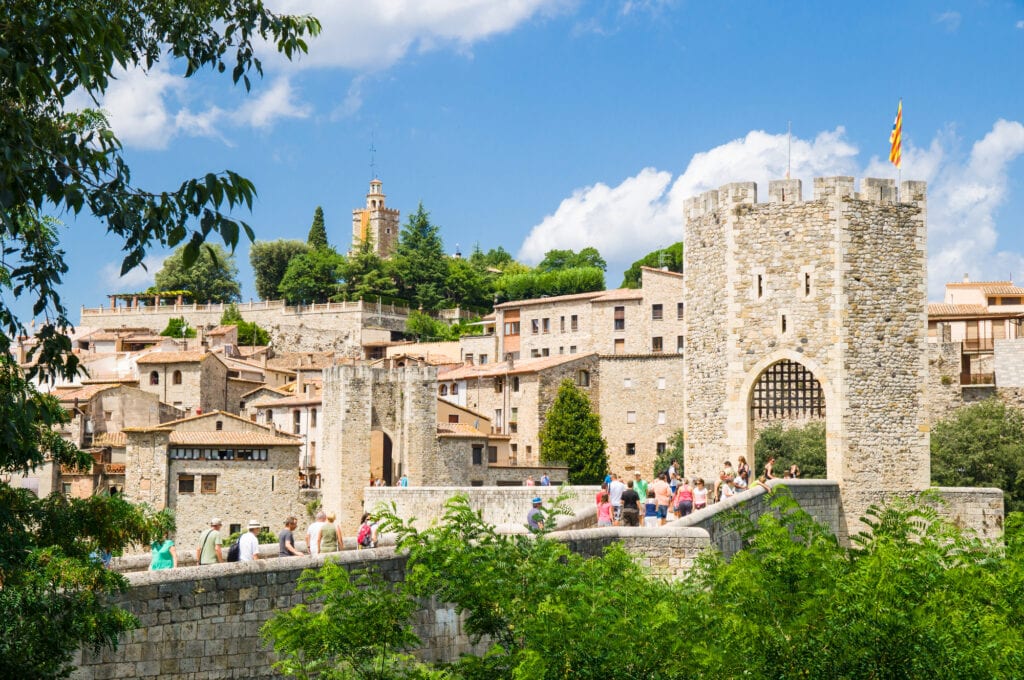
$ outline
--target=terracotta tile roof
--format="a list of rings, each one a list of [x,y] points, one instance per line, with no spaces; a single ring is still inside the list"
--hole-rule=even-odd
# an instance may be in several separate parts
[[[153,426],[143,427],[124,428],[123,431],[130,432],[173,431],[178,424],[197,421],[203,419],[209,419],[214,420],[227,418],[242,422],[250,426],[254,425],[269,432],[274,432],[273,428],[266,426],[262,424],[254,423],[246,418],[223,411],[216,410],[210,412],[179,419]]]
[[[88,401],[98,394],[109,389],[120,386],[120,383],[98,383],[69,388],[63,387],[58,387],[53,393],[60,401],[65,403],[74,402],[76,399],[81,402]]]
[[[645,270],[653,272],[664,275],[672,276],[680,278],[683,278],[684,274],[680,272],[676,272],[654,267],[645,266],[641,266],[641,270]]]
[[[439,423],[437,426],[437,433],[439,436],[462,437],[487,438],[488,435],[481,431],[466,423]]]
[[[116,432],[106,432],[98,434],[93,438],[93,447],[105,447],[122,448],[126,447],[127,441],[127,435],[122,431]]]
[[[309,397],[302,395],[301,397],[291,396],[278,399],[269,398],[267,399],[260,399],[247,404],[246,407],[265,408],[274,408],[294,406],[315,405],[322,404],[322,398],[318,397]]]
[[[945,287],[968,288],[975,288],[989,286],[1013,286],[1013,281],[995,281],[993,282],[959,282],[947,283]]]
[[[1020,296],[1024,296],[1024,288],[1018,287],[1011,284],[991,284],[982,286],[982,290],[988,295]]]
[[[482,365],[460,366],[449,371],[439,373],[438,380],[443,381],[494,377],[538,372],[586,357],[596,355],[595,353],[561,355],[516,361],[510,370],[505,362],[498,362]]]
[[[1007,312],[1002,313],[990,311],[985,305],[975,304],[959,304],[937,303],[929,303],[927,309],[928,315],[930,320],[934,320],[938,317],[976,317],[998,315],[1006,316]]]
[[[298,439],[268,432],[202,431],[198,432],[188,431],[175,431],[169,435],[169,444],[188,445],[231,445],[254,446],[289,446],[298,447],[302,443]]]
[[[595,291],[584,293],[537,298],[507,302],[495,305],[494,310],[515,309],[520,307],[570,301],[583,301],[604,295],[608,291]]]
[[[592,300],[592,302],[604,302],[630,300],[638,300],[643,298],[643,291],[639,289],[620,288],[608,291],[603,295]]]
[[[238,327],[232,324],[233,325],[220,325],[206,332],[205,334],[207,337],[212,336],[218,336],[225,335],[231,332],[232,330]]]
[[[164,352],[156,351],[147,354],[137,359],[136,364],[159,364],[182,363],[192,363],[199,362],[212,355],[206,352],[184,351],[168,351]]]
[[[257,393],[262,390],[267,390],[268,392],[272,392],[281,395],[282,397],[287,395],[288,393],[279,388],[265,385],[262,385],[242,394],[241,397],[243,399]]]

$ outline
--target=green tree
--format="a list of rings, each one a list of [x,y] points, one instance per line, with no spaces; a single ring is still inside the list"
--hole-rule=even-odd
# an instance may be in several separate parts
[[[0,232],[6,263],[0,276],[0,316],[0,479],[30,472],[45,462],[88,469],[92,458],[62,441],[53,429],[70,418],[54,398],[39,394],[11,357],[10,339],[23,335],[22,322],[7,301],[14,297],[44,321],[36,326],[31,376],[73,378],[79,366],[68,335],[71,324],[57,288],[67,269],[55,222],[41,211],[92,215],[117,239],[123,251],[122,275],[140,264],[153,246],[184,247],[183,264],[194,263],[205,240],[213,234],[234,249],[242,232],[252,239],[251,227],[230,214],[237,207],[251,207],[255,191],[251,182],[233,172],[210,173],[165,190],[136,186],[120,143],[97,110],[71,111],[70,96],[97,102],[106,92],[114,71],[123,67],[149,69],[162,58],[178,59],[188,77],[202,70],[225,71],[249,88],[251,73],[262,73],[256,49],[266,41],[288,57],[307,49],[303,37],[320,32],[316,19],[273,14],[258,0],[181,3],[150,0],[129,3],[65,0],[59,3],[10,0],[0,14]],[[69,500],[58,494],[42,500],[0,481],[0,644],[0,677],[57,678],[71,673],[70,658],[82,644],[96,649],[116,646],[118,636],[134,626],[134,618],[110,602],[128,583],[91,556],[98,550],[119,551],[132,544],[147,544],[170,526],[170,519],[109,496]]]
[[[607,271],[607,264],[595,247],[585,247],[578,253],[570,249],[566,250],[553,249],[547,252],[544,258],[536,267],[537,271],[546,272],[577,268],[597,268],[603,271]]]
[[[251,227],[228,214],[234,207],[251,206],[255,191],[251,182],[233,172],[211,173],[166,190],[140,189],[134,182],[121,145],[98,110],[71,111],[70,96],[96,101],[107,91],[114,70],[125,66],[149,69],[162,58],[180,60],[187,77],[203,70],[231,73],[232,80],[250,86],[250,72],[263,73],[256,47],[266,40],[289,58],[306,50],[305,36],[319,33],[319,23],[313,18],[272,14],[260,0],[230,0],[189,4],[186,22],[180,4],[146,0],[132,3],[67,0],[58,5],[10,0],[0,14],[3,56],[0,60],[0,236],[8,253],[5,261],[25,263],[9,270],[0,285],[19,297],[30,296],[34,314],[48,313],[35,332],[38,343],[36,371],[76,369],[67,334],[71,325],[56,288],[66,268],[56,235],[41,210],[93,215],[123,244],[122,275],[140,264],[152,245],[185,246],[185,264],[198,258],[203,240],[215,233],[232,249],[243,231],[252,239]],[[1,351],[9,351],[9,339],[22,335],[21,324],[6,302],[0,302]]]
[[[685,472],[681,467],[684,460],[685,448],[685,442],[684,431],[678,428],[670,437],[665,451],[661,454],[657,455],[653,465],[652,475],[655,477],[664,472],[669,468],[673,460],[679,462],[678,471],[681,477]]]
[[[165,260],[161,269],[156,274],[153,292],[176,290],[187,290],[197,302],[233,302],[240,299],[240,286],[237,279],[238,272],[233,255],[228,254],[219,244],[204,244],[198,257],[191,263],[187,262],[186,253],[187,246],[179,247]]]
[[[400,286],[400,296],[408,299],[425,311],[433,311],[440,308],[445,299],[445,284],[448,276],[449,260],[443,249],[438,227],[430,222],[429,215],[421,202],[416,212],[409,216],[407,224],[402,228],[393,261],[394,270]]]
[[[531,271],[523,272],[511,271],[502,275],[495,281],[494,286],[497,296],[506,301],[538,298],[544,296],[565,295],[604,290],[605,286],[604,273],[599,267],[582,267],[548,271]]]
[[[330,248],[316,249],[292,259],[279,286],[279,294],[290,304],[325,303],[339,291],[339,282],[344,266],[344,258]]]
[[[190,326],[184,317],[173,317],[168,320],[167,326],[159,335],[174,338],[195,338],[197,334],[195,328]]]
[[[279,658],[274,664],[274,669],[286,676],[305,678],[353,678],[376,680],[423,677],[426,667],[401,653],[419,646],[419,640],[413,631],[411,621],[418,604],[402,582],[390,584],[375,570],[359,570],[352,574],[333,560],[327,560],[320,568],[303,572],[297,589],[319,605],[315,610],[304,604],[277,614],[263,626],[261,633]]]
[[[755,444],[755,458],[759,465],[763,465],[771,457],[775,457],[774,474],[780,478],[793,463],[799,466],[801,478],[823,479],[827,477],[826,435],[824,421],[812,421],[800,427],[786,427],[781,424],[776,424],[762,430]]]
[[[458,306],[479,309],[490,308],[493,298],[493,276],[479,269],[467,260],[459,259],[451,259],[449,263],[448,270],[443,291],[446,302],[449,306]]]
[[[479,270],[493,269],[501,271],[505,269],[510,265],[517,264],[509,253],[501,246],[488,250],[485,254],[480,247],[479,244],[475,244],[469,259],[470,263]]]
[[[270,337],[268,332],[254,322],[248,322],[244,320],[236,304],[232,303],[223,313],[220,321],[220,325],[235,325],[238,329],[238,344],[242,345],[261,346],[266,345],[270,342]]]
[[[678,242],[663,249],[653,251],[633,263],[624,273],[622,288],[641,288],[641,267],[661,268],[665,267],[674,272],[682,272],[683,262],[683,242]]]
[[[950,416],[935,423],[931,435],[931,478],[934,483],[944,486],[976,486],[997,487],[1003,490],[1007,511],[1024,511],[1024,415],[1020,410],[1008,406],[995,397],[957,410]]]
[[[372,236],[368,235],[366,239],[360,240],[356,249],[347,259],[342,271],[344,281],[341,287],[341,295],[347,300],[370,299],[376,296],[393,297],[397,294],[398,289],[390,273],[390,265],[380,258],[375,249]]]
[[[291,240],[280,239],[273,241],[257,241],[252,244],[249,255],[251,265],[254,273],[257,295],[264,300],[274,299],[278,294],[278,289],[290,262],[296,256],[308,253],[312,249],[305,243],[298,240]]]
[[[574,484],[600,484],[608,470],[605,440],[601,436],[600,416],[592,411],[589,398],[569,379],[565,379],[561,384],[553,404],[546,414],[544,423],[539,434],[541,460],[548,463],[563,462],[569,467],[569,481]]]
[[[307,244],[314,249],[320,249],[329,247],[327,234],[325,226],[323,210],[321,206],[317,206],[307,238]]]

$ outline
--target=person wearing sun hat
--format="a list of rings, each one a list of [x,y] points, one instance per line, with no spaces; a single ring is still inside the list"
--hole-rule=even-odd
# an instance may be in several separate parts
[[[258,535],[262,526],[259,520],[251,519],[248,524],[248,531],[239,538],[239,561],[250,561],[260,559]]]
[[[532,499],[532,506],[527,515],[527,525],[531,532],[538,532],[544,530],[544,517],[542,509],[541,511],[542,500],[539,496]]]

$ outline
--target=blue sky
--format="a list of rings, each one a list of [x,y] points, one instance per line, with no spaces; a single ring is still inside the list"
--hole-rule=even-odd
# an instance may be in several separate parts
[[[616,287],[630,261],[681,238],[683,199],[731,181],[757,181],[766,197],[768,180],[785,175],[787,121],[792,121],[792,173],[809,191],[815,175],[896,176],[887,161],[889,132],[899,97],[904,99],[904,178],[929,181],[929,290],[939,300],[943,283],[969,272],[974,279],[1024,279],[1024,4],[1017,2],[796,3],[527,0],[359,0],[267,0],[277,10],[318,15],[324,26],[308,55],[291,64],[268,53],[264,77],[249,94],[211,73],[185,81],[181,63],[161,63],[151,73],[124,73],[103,102],[142,187],[173,187],[189,176],[231,168],[254,180],[260,196],[247,220],[261,239],[305,238],[316,205],[323,205],[331,241],[343,252],[350,242],[351,210],[363,205],[370,175],[371,138],[389,206],[407,216],[421,200],[440,229],[447,250],[502,246],[530,264],[551,248],[597,247],[609,262],[608,287]],[[120,245],[91,220],[64,216],[70,265],[63,296],[70,307],[104,305],[106,292],[144,290],[165,253],[153,252],[148,268],[118,279]],[[245,299],[255,296],[246,242],[236,251]]]

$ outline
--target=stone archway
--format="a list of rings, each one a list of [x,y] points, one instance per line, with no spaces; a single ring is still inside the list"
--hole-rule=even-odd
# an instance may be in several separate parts
[[[394,486],[395,474],[393,455],[393,441],[390,435],[382,430],[376,429],[371,432],[370,445],[370,470],[373,477],[378,479],[382,478],[387,486]]]

